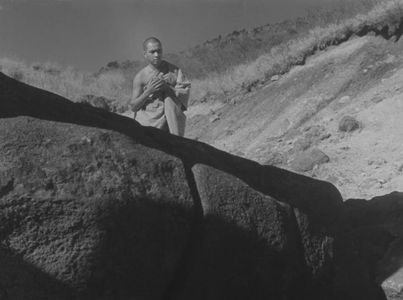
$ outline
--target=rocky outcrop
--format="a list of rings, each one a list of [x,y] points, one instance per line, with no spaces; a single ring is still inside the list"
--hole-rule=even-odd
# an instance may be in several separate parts
[[[245,299],[342,299],[350,287],[343,279],[347,273],[364,274],[362,267],[348,268],[344,258],[353,257],[353,247],[343,247],[352,239],[339,225],[352,223],[354,209],[344,205],[337,189],[329,183],[316,180],[274,167],[262,165],[224,152],[202,143],[185,139],[151,128],[142,127],[133,120],[86,105],[73,103],[59,96],[31,87],[0,74],[0,263],[2,271],[0,278],[0,296],[11,299]],[[363,286],[379,287],[369,275],[359,279]]]
[[[5,263],[1,264],[3,277],[0,284],[10,299],[69,299],[78,293],[84,297],[100,299],[123,299],[131,297],[134,289],[143,299],[159,299],[164,292],[185,248],[190,232],[193,216],[192,210],[193,204],[182,163],[175,157],[141,146],[114,132],[64,123],[44,121],[27,117],[0,119],[0,151],[2,159],[0,178],[2,193],[0,205],[0,226],[2,249],[70,288],[70,293],[59,294],[58,288],[48,294],[48,282],[21,275],[29,271]]]
[[[296,299],[304,294],[303,277],[308,274],[304,262],[299,231],[292,207],[288,205],[280,203],[274,199],[252,189],[236,177],[202,164],[196,164],[192,169],[200,197],[200,201],[203,211],[203,242],[195,251],[196,263],[191,275],[186,277],[183,292],[183,299],[212,299],[219,295],[224,299],[244,299],[248,298],[259,299],[277,298]]]
[[[350,199],[346,201],[338,225],[335,250],[338,255],[335,262],[338,270],[335,274],[335,281],[339,284],[334,288],[338,299],[403,299],[401,291],[403,267],[402,261],[401,242],[403,235],[403,193],[395,192],[384,196],[374,198],[370,200]]]
[[[342,132],[351,132],[360,128],[360,123],[354,118],[350,116],[345,116],[339,121],[338,130]]]
[[[330,158],[322,151],[316,148],[314,148],[302,152],[297,154],[295,158],[291,161],[290,166],[291,169],[300,172],[305,172],[309,171],[322,164],[326,163],[330,161]]]
[[[379,262],[378,267],[377,279],[388,298],[389,299],[403,299],[403,250],[403,239],[400,235],[400,237],[395,239],[389,246],[387,252]]]

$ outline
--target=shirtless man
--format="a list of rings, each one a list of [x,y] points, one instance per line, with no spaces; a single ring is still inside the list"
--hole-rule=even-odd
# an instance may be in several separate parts
[[[135,119],[145,126],[151,126],[168,131],[173,134],[184,136],[186,117],[183,111],[187,109],[190,87],[190,82],[186,81],[185,77],[180,69],[174,65],[167,62],[162,59],[162,43],[156,38],[152,37],[145,40],[143,44],[144,56],[149,64],[139,72],[135,77],[133,83],[133,94],[131,102],[131,107],[135,114]]]

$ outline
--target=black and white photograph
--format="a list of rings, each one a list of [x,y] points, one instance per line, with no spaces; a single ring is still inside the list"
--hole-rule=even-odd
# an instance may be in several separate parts
[[[0,300],[403,300],[403,0],[0,0]]]

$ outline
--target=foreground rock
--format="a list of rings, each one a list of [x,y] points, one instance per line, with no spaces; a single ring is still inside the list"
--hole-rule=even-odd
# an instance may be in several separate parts
[[[213,299],[219,295],[224,299],[236,296],[237,299],[264,299],[269,297],[276,299],[283,297],[287,299],[295,299],[309,293],[304,290],[308,273],[305,265],[302,251],[297,251],[301,243],[299,230],[292,207],[280,203],[274,199],[252,189],[240,180],[232,176],[206,165],[197,164],[193,167],[204,215],[203,224],[204,242],[196,251],[196,258],[198,262],[193,273],[186,278],[185,284],[184,295],[192,295],[187,299]],[[205,282],[206,274],[210,280]],[[197,283],[204,282],[203,286]],[[248,277],[243,276],[247,273]]]
[[[270,166],[264,166],[223,152],[201,143],[170,135],[155,129],[142,127],[134,121],[87,105],[75,104],[56,95],[27,86],[0,74],[0,261],[2,272],[0,276],[0,296],[13,299],[248,299],[342,299],[346,295],[352,295],[350,282],[343,280],[348,274],[366,288],[358,299],[376,299],[372,290],[380,288],[367,268],[368,264],[354,264],[355,268],[349,268],[348,259],[355,258],[356,249],[348,244],[352,239],[340,224],[352,224],[356,210],[343,205],[339,192],[332,185]]]
[[[179,160],[169,155],[141,146],[114,132],[87,127],[46,121],[24,117],[0,120],[0,155],[2,159],[0,178],[1,193],[0,210],[0,228],[2,240],[2,251],[15,259],[25,261],[26,265],[17,265],[1,261],[2,276],[0,284],[10,299],[70,299],[74,294],[90,295],[99,299],[123,299],[131,296],[133,290],[146,299],[159,299],[164,292],[184,250],[190,231],[192,219],[192,201],[183,167]],[[48,278],[36,279],[35,273],[46,274],[60,283],[49,292]],[[70,291],[60,294],[58,286],[63,286]]]
[[[401,237],[395,240],[389,247],[384,257],[380,261],[378,265],[378,281],[381,282],[382,289],[384,290],[389,299],[403,299],[403,238]]]
[[[401,289],[403,285],[402,274],[403,270],[402,257],[403,222],[403,193],[396,192],[383,196],[374,198],[370,200],[350,199],[345,202],[344,211],[339,222],[337,237],[336,253],[340,256],[336,261],[337,268],[336,281],[345,286],[345,290],[341,291],[338,298],[343,299],[403,299]],[[368,291],[367,295],[363,295],[363,290]]]

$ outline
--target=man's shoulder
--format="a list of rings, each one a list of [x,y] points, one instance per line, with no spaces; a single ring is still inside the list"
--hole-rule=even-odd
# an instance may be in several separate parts
[[[148,64],[142,68],[138,71],[136,75],[141,74],[145,74],[151,71],[149,70],[151,69],[149,64]]]
[[[148,65],[144,67],[135,74],[134,79],[140,81],[144,80],[147,76],[147,74],[151,73],[150,72],[149,67]]]
[[[178,69],[180,68],[175,65],[167,61],[164,61],[167,66],[167,67],[170,72],[180,70]]]

